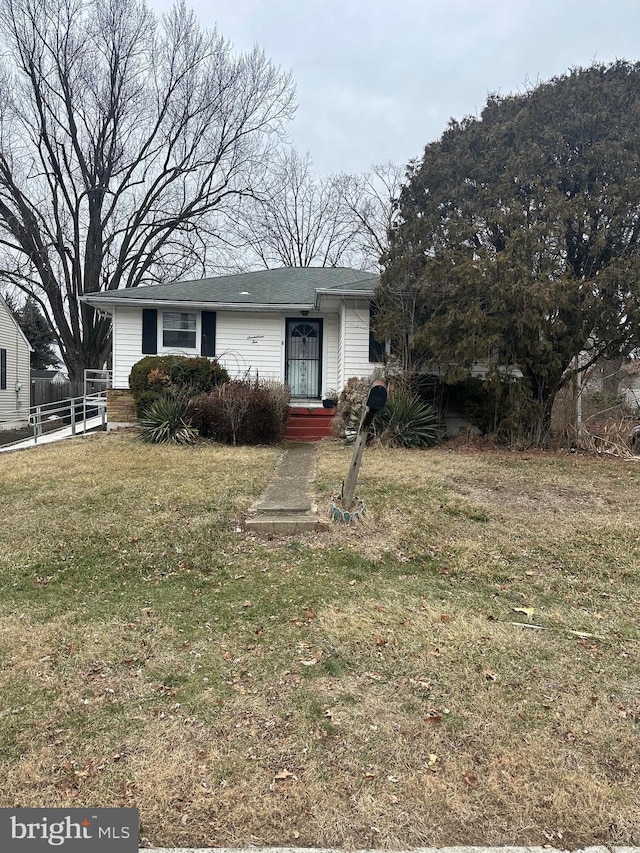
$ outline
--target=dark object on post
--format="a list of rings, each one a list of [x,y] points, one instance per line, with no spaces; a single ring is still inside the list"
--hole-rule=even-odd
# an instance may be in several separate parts
[[[355,488],[363,454],[366,444],[369,428],[376,414],[385,407],[387,399],[387,391],[385,383],[381,380],[375,380],[370,387],[365,404],[356,440],[351,464],[343,492],[342,509],[348,513],[351,509],[355,492]]]
[[[360,427],[359,432],[363,429],[368,430],[377,412],[383,410],[387,401],[387,391],[386,386],[382,380],[375,380],[370,387],[366,401],[362,421]]]
[[[370,387],[370,388],[366,402],[366,407],[375,411],[375,412],[380,411],[385,407],[387,400],[387,389],[385,383],[381,380],[375,380]]]

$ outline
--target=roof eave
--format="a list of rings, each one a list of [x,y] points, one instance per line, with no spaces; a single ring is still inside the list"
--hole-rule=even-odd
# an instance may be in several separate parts
[[[347,298],[363,298],[371,300],[374,294],[374,289],[361,289],[357,290],[353,289],[348,290],[344,289],[340,290],[331,288],[316,288],[315,308],[319,309],[322,297],[336,298],[340,300]]]
[[[173,307],[190,308],[198,310],[209,310],[213,308],[217,310],[267,312],[311,310],[315,307],[313,303],[237,303],[208,301],[182,300],[176,299],[172,300],[124,298],[120,299],[93,298],[89,296],[84,296],[80,299],[93,307],[111,313],[113,308],[125,306],[140,307],[155,307],[162,308]]]

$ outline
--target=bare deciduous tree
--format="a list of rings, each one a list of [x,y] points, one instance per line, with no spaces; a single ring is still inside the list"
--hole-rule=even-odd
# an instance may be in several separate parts
[[[385,163],[372,166],[371,171],[360,175],[342,175],[338,180],[339,193],[343,204],[352,218],[355,239],[352,249],[361,255],[365,267],[378,270],[380,261],[388,246],[388,233],[397,220],[397,207],[396,202],[400,193],[404,172],[403,168],[389,161]]]
[[[238,236],[247,253],[245,259],[250,266],[259,265],[267,268],[277,265],[306,267],[311,265],[324,266],[346,265],[353,252],[356,223],[343,201],[336,177],[315,176],[309,154],[302,156],[293,149],[282,149],[274,157],[270,165],[270,187],[264,195],[243,206],[238,215]]]
[[[191,11],[180,1],[158,22],[143,0],[0,0],[5,57],[0,68],[0,276],[37,300],[56,330],[60,349],[72,379],[81,378],[84,367],[101,367],[109,353],[110,323],[79,301],[82,294],[179,277],[187,272],[203,271],[220,238],[217,217],[240,196],[257,193],[269,154],[279,140],[279,130],[294,111],[292,83],[257,50],[239,57],[216,31],[203,31]]]
[[[387,233],[394,220],[395,200],[399,193],[402,170],[390,163],[373,167],[371,172],[360,175],[341,174],[324,176],[315,176],[309,153],[303,156],[292,149],[282,149],[273,157],[270,167],[271,185],[266,194],[242,205],[236,212],[234,229],[237,236],[237,245],[244,248],[239,267],[286,265],[291,266],[350,266],[366,269],[376,269],[387,244]]]

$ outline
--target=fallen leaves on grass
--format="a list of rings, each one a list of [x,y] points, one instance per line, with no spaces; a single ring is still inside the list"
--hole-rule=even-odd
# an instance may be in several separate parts
[[[434,725],[439,725],[442,721],[443,711],[438,709],[432,709],[434,708],[428,710],[425,719],[430,723]]]
[[[290,779],[297,780],[298,778],[295,774],[286,769],[284,769],[279,771],[274,774],[274,781],[285,781]]]

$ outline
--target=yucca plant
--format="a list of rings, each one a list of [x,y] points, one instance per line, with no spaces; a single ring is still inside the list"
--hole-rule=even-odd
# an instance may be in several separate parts
[[[198,437],[198,430],[193,427],[188,417],[187,405],[183,401],[166,395],[159,398],[149,406],[140,421],[140,436],[143,441],[149,443],[169,443],[183,445],[195,443]]]
[[[439,443],[443,435],[437,411],[417,397],[400,393],[390,396],[385,407],[374,419],[372,429],[372,436],[382,444],[391,447],[431,447]]]

